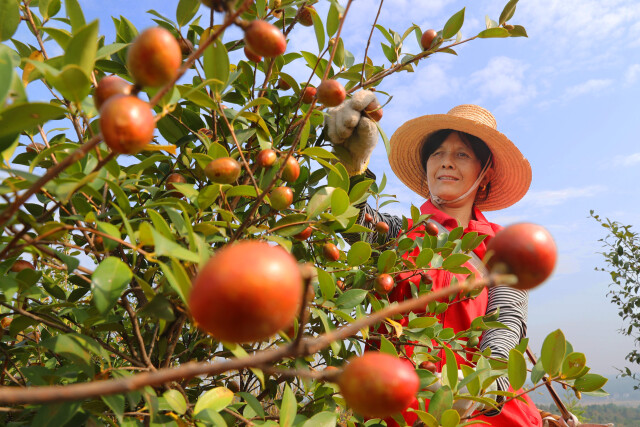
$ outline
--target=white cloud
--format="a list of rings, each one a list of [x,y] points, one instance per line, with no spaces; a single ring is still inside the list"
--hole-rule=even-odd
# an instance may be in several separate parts
[[[503,110],[507,112],[512,112],[522,105],[528,102],[536,96],[536,87],[531,83],[527,82],[526,73],[528,65],[521,61],[507,57],[502,56],[491,58],[485,68],[473,73],[469,80],[469,85],[476,89],[481,98],[479,102],[483,103],[489,100],[495,100],[498,104],[497,110]]]
[[[534,205],[538,207],[546,207],[559,205],[572,199],[592,197],[606,189],[606,187],[599,185],[594,185],[580,188],[571,187],[557,190],[531,191],[522,199],[522,204]]]
[[[640,64],[631,64],[627,69],[625,73],[625,82],[628,84],[632,84],[636,82],[640,76]]]
[[[600,91],[607,88],[613,84],[613,80],[609,79],[592,79],[580,84],[568,87],[565,91],[564,96],[564,100],[568,100],[583,95]]]
[[[622,166],[624,167],[633,166],[640,163],[640,151],[632,154],[623,156],[621,155],[615,156],[613,160],[613,166]]]

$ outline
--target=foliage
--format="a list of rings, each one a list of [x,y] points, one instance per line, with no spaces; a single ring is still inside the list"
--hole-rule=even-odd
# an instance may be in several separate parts
[[[624,335],[635,337],[636,344],[640,343],[640,238],[637,233],[631,230],[632,226],[613,221],[607,218],[603,219],[591,210],[590,215],[608,231],[607,237],[600,239],[604,250],[603,254],[607,266],[603,268],[596,267],[597,271],[609,272],[612,282],[608,294],[613,302],[619,309],[618,313],[627,325],[619,330]],[[640,351],[633,350],[624,358],[633,364],[640,365]],[[639,380],[639,383],[633,389],[640,389],[640,379],[639,375],[631,372],[628,367],[621,374]]]
[[[232,64],[229,53],[243,48],[243,41],[223,34],[230,25],[265,18],[294,38],[301,1],[283,0],[275,11],[265,0],[226,1],[227,14],[215,13],[195,0],[177,1],[175,19],[149,10],[155,23],[198,47],[185,58],[179,79],[159,89],[138,88],[141,98],[148,97],[156,115],[158,143],[133,156],[118,156],[103,145],[91,91],[103,76],[114,73],[130,81],[125,52],[139,31],[124,15],[114,15],[115,41],[99,35],[97,22],[87,22],[77,0],[0,0],[0,150],[3,156],[0,215],[1,356],[0,402],[11,407],[0,415],[5,425],[219,425],[250,424],[291,426],[354,425],[364,419],[348,410],[335,383],[325,381],[324,367],[342,365],[349,356],[361,353],[366,340],[379,342],[381,350],[395,354],[409,344],[415,347],[412,363],[438,359],[441,351],[463,351],[466,339],[480,336],[485,329],[502,327],[491,314],[475,320],[472,329],[455,334],[439,322],[449,303],[435,300],[427,282],[413,288],[414,300],[427,306],[426,314],[411,313],[403,327],[398,308],[372,292],[372,279],[381,271],[395,274],[423,269],[442,269],[465,274],[466,254],[481,242],[477,235],[462,235],[462,230],[408,239],[409,223],[401,236],[388,242],[347,244],[341,235],[360,232],[363,238],[371,231],[355,223],[360,211],[354,206],[370,197],[383,198],[384,182],[351,180],[322,137],[323,109],[315,104],[300,104],[300,90],[315,77],[340,79],[350,93],[361,88],[381,87],[385,77],[397,72],[410,72],[432,54],[455,53],[452,47],[477,38],[459,39],[465,12],[456,12],[427,52],[407,52],[402,42],[413,33],[419,41],[422,30],[414,25],[401,33],[376,25],[385,40],[381,47],[390,64],[376,64],[362,52],[350,52],[339,34],[351,3],[326,2],[327,16],[311,13],[319,52],[292,52],[256,63],[240,60]],[[317,275],[310,283],[316,294],[292,328],[266,342],[241,345],[218,342],[193,325],[187,303],[193,277],[216,250],[239,239],[262,239],[283,246],[301,262],[312,264]],[[471,347],[475,364],[460,384],[451,374],[449,396],[436,409],[424,406],[431,393],[420,391],[421,419],[428,425],[438,425],[438,412],[451,419],[451,402],[465,383],[476,400],[495,405],[495,395],[482,394],[498,375],[508,375],[514,383],[525,383],[524,341],[505,362]],[[539,388],[544,373],[582,392],[599,391],[604,383],[599,375],[587,374],[584,355],[573,353],[560,330],[546,340],[530,380]],[[265,170],[253,167],[257,152],[272,146],[282,160],[293,154],[301,164],[301,176],[291,184],[295,197],[292,207],[278,210],[270,206],[269,191],[282,182],[283,161]],[[227,155],[239,160],[244,168],[236,184],[216,184],[207,179],[203,169],[213,160]],[[479,38],[527,36],[523,27],[509,24],[517,1],[510,0],[497,22],[489,19]],[[343,251],[338,261],[327,261],[318,255],[325,241],[335,242]],[[300,63],[311,69],[307,82],[298,82],[287,71]],[[292,237],[311,224],[314,234],[303,242]],[[32,259],[35,269],[14,270],[16,260]],[[164,186],[171,173],[183,174],[187,182]],[[423,386],[434,380],[431,372],[418,369]],[[412,208],[414,226],[427,219]],[[279,79],[291,84],[291,91],[276,89]],[[28,100],[27,93],[43,93],[43,100]],[[25,26],[24,39],[11,38]],[[345,335],[326,341],[328,332]],[[451,297],[463,288],[451,286]],[[418,249],[416,259],[405,255]]]

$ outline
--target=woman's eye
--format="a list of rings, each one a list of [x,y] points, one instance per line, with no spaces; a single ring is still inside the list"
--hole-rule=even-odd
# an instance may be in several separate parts
[[[459,152],[458,155],[458,157],[464,158],[468,158],[472,157],[467,153],[465,152]]]

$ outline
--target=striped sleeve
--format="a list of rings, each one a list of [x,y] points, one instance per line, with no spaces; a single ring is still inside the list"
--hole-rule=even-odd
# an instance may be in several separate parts
[[[499,309],[498,321],[509,327],[509,329],[491,329],[484,332],[480,345],[481,350],[491,348],[492,355],[503,358],[508,359],[509,351],[517,346],[520,340],[526,336],[526,329],[528,305],[528,292],[505,286],[496,286],[488,289],[488,300],[487,313],[492,313]],[[496,380],[498,390],[505,391],[509,389],[509,382],[507,377],[501,377]],[[487,413],[487,417],[499,414],[501,410],[495,410]],[[500,403],[505,398],[502,396],[497,396],[496,400]]]

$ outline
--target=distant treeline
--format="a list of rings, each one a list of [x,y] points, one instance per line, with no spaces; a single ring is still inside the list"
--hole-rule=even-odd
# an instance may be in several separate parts
[[[613,404],[603,404],[601,405],[589,405],[576,407],[573,412],[581,417],[581,422],[600,423],[614,423],[615,427],[636,427],[640,426],[640,406],[634,407],[621,406]],[[537,405],[539,409],[542,409],[557,414],[559,413],[558,409],[553,405]]]

